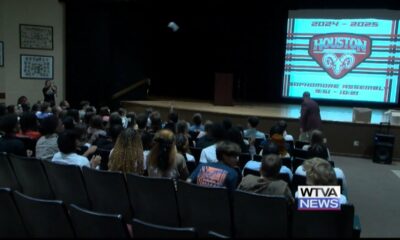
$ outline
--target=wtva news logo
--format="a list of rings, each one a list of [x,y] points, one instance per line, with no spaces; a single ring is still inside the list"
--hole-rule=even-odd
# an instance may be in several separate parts
[[[298,186],[298,210],[316,211],[327,210],[340,210],[340,197],[341,191],[340,186]]]

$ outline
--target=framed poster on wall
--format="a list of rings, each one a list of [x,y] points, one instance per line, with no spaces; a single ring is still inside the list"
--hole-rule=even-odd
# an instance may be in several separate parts
[[[22,55],[21,53],[20,58],[20,78],[23,79],[35,79],[52,80],[54,77],[53,67],[54,67],[54,60],[53,56],[30,55]]]
[[[27,25],[29,24],[20,24],[20,48],[23,49],[36,49],[49,50],[53,50],[53,27],[51,26]]]
[[[4,42],[2,41],[0,41],[0,67],[4,66]]]

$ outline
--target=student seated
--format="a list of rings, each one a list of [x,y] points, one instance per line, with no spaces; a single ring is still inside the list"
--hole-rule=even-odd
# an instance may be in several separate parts
[[[263,148],[262,153],[263,151],[263,156],[271,154],[274,154],[279,155],[279,147],[276,143],[272,142],[270,142]],[[253,160],[249,160],[251,161],[248,161],[244,167],[245,168],[250,169],[255,171],[259,171],[261,166],[261,162]],[[293,174],[291,170],[287,167],[281,164],[280,170],[279,172],[284,174],[288,174],[290,179],[291,181],[293,177]]]
[[[324,159],[318,158],[312,158],[305,161],[302,166],[306,174],[306,185],[337,185],[337,179],[336,174],[330,163]],[[347,200],[346,196],[341,194],[340,199],[340,204],[346,204]],[[299,192],[295,192],[295,197],[297,198]]]
[[[279,179],[279,173],[282,165],[281,160],[277,154],[269,154],[262,157],[260,172],[260,176],[261,177],[249,174],[244,177],[238,187],[239,190],[247,191],[256,193],[261,194],[270,195],[285,196],[291,204],[294,202],[291,192],[288,185],[285,181]]]
[[[219,162],[209,162],[204,164],[200,164],[193,172],[187,180],[188,182],[192,182],[203,186],[218,187],[225,187],[231,190],[236,189],[239,179],[239,175],[235,168],[237,166],[238,158],[241,150],[239,146],[235,143],[228,141],[223,141],[218,143],[216,147],[216,156]]]

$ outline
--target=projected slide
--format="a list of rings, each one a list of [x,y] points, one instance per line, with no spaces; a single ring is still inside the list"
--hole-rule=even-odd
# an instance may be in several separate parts
[[[282,97],[301,97],[304,91],[310,91],[312,98],[323,99],[367,102],[398,103],[398,82],[399,76],[400,50],[398,20],[369,18],[313,18],[306,18],[290,17],[288,21],[284,76]]]

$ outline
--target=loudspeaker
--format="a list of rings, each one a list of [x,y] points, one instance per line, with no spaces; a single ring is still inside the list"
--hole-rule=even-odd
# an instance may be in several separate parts
[[[386,164],[391,164],[392,162],[392,158],[395,138],[394,135],[386,134],[380,134],[376,133],[374,137],[374,147],[373,162],[380,163],[382,162]]]

